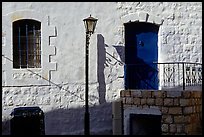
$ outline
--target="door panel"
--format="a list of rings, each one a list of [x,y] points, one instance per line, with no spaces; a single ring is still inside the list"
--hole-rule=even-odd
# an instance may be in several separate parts
[[[158,56],[157,51],[158,50],[157,45],[157,34],[151,32],[148,32],[144,33],[136,34],[137,48],[137,57],[141,59],[145,62],[148,63],[148,64],[158,60]]]
[[[129,23],[125,25],[125,89],[158,89],[158,78],[157,65],[152,63],[158,61],[158,48],[157,44],[158,38],[158,26],[157,26],[153,24],[145,23]]]

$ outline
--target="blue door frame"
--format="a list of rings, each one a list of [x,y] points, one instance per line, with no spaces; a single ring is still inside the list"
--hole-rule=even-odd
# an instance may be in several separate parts
[[[125,74],[124,81],[125,79],[125,89],[158,89],[158,76],[157,65],[152,63],[158,61],[158,34],[159,26],[150,23],[146,23],[139,22],[135,23],[126,23],[125,26],[125,64],[124,68]]]

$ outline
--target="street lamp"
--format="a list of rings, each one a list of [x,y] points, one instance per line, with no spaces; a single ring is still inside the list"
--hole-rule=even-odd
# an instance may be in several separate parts
[[[88,65],[89,49],[89,43],[90,37],[94,32],[95,27],[97,22],[97,19],[93,18],[90,14],[90,17],[87,18],[83,20],[84,22],[85,27],[86,31],[86,38],[85,55],[86,55],[85,60],[85,107],[84,124],[84,134],[86,135],[90,135],[90,129],[89,114],[88,97]]]

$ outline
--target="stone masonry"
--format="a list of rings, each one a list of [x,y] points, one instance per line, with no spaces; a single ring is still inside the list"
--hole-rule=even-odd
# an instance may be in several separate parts
[[[202,112],[202,92],[200,91],[164,91],[142,90],[124,90],[122,91],[121,92],[121,97],[123,105],[124,110],[131,107],[135,107],[143,109],[150,109],[159,108],[160,111],[162,116],[161,125],[162,135],[196,135],[201,134]]]

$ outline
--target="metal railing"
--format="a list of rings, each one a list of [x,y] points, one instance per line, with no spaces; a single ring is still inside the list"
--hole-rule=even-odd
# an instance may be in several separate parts
[[[202,65],[201,63],[181,62],[173,62],[163,63],[153,62],[155,63],[147,64],[146,63],[140,64],[125,64],[125,86],[127,90],[127,88],[138,89],[150,89],[167,88],[172,88],[181,87],[185,91],[186,87],[190,87],[201,86],[202,84]]]

